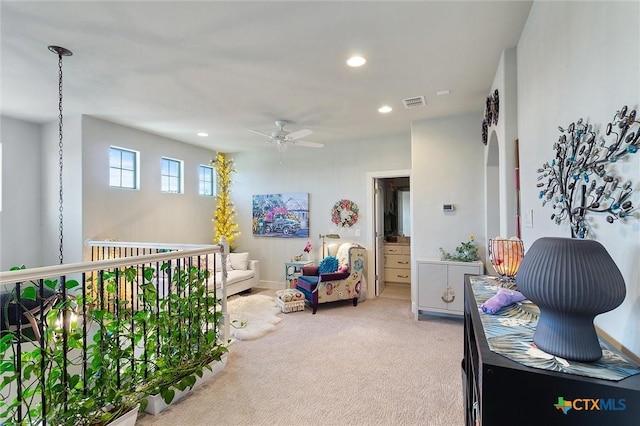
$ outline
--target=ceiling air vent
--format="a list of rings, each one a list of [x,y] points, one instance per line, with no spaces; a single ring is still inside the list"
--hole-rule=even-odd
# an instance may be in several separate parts
[[[426,106],[426,102],[424,96],[417,96],[419,97],[415,97],[407,98],[402,100],[404,105],[406,109],[421,107],[422,107]]]

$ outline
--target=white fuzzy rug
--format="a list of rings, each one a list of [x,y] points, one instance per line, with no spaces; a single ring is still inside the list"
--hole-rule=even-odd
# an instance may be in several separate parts
[[[257,294],[246,296],[239,296],[229,299],[227,309],[230,316],[231,324],[230,331],[232,336],[239,340],[251,340],[256,339],[276,329],[276,325],[283,319],[279,316],[281,312],[274,297]],[[243,327],[241,323],[247,323]]]

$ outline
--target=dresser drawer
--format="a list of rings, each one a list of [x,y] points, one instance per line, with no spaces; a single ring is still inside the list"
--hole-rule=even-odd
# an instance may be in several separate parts
[[[410,269],[385,268],[384,270],[385,278],[385,282],[411,283],[411,273]]]
[[[391,254],[396,255],[410,255],[410,246],[408,245],[385,245],[384,248],[384,254],[387,255]]]
[[[386,254],[385,257],[385,268],[393,268],[406,269],[410,269],[410,255],[402,255]]]

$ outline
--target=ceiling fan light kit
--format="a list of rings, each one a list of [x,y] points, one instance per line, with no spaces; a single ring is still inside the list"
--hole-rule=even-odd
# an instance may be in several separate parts
[[[314,148],[322,148],[324,145],[320,143],[301,140],[305,137],[313,133],[310,129],[302,129],[294,132],[290,132],[284,129],[284,128],[288,121],[282,120],[278,120],[274,122],[278,129],[270,134],[250,129],[247,130],[258,135],[268,138],[267,143],[274,143],[276,146],[279,152],[284,152],[289,144],[299,146]]]

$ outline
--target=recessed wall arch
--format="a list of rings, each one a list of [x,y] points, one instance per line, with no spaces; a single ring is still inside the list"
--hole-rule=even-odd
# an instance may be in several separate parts
[[[485,208],[486,212],[486,241],[500,234],[500,214],[501,208],[500,185],[500,146],[497,133],[492,129],[488,137],[486,161],[485,166],[485,180],[486,195],[485,200],[486,204]],[[491,265],[488,261],[486,265]]]
[[[504,50],[489,94],[499,93],[499,113],[497,123],[493,122],[488,126],[487,143],[485,149],[485,236],[487,241],[498,236],[505,238],[509,238],[517,235],[517,217],[516,158],[517,154],[516,141],[518,139],[517,128],[517,65],[516,48]]]

